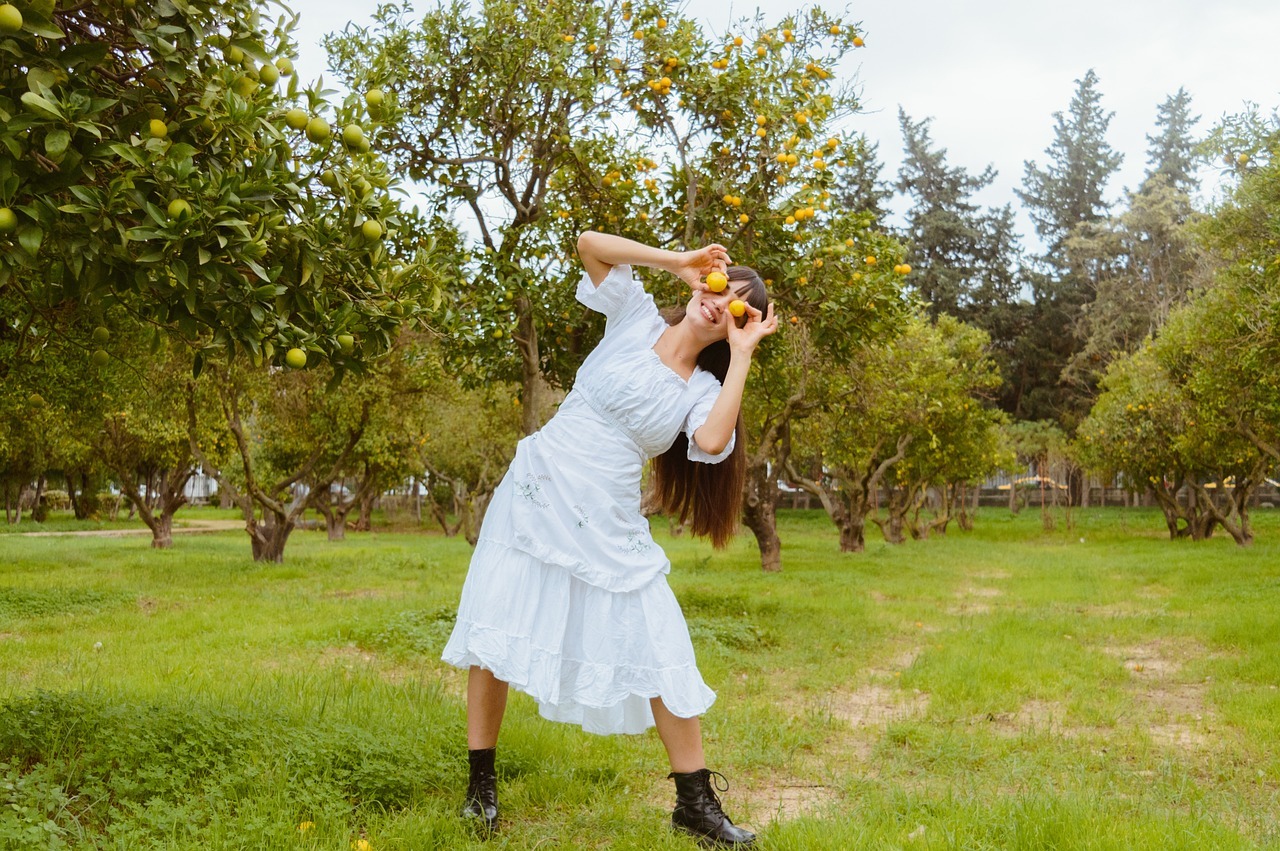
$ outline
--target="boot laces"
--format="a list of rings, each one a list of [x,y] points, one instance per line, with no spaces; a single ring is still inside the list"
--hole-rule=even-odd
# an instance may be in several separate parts
[[[729,785],[727,778],[722,774],[716,771],[708,770],[706,777],[706,791],[708,796],[715,806],[716,811],[723,816],[724,814],[721,802],[716,793],[718,791],[722,793],[728,791]]]

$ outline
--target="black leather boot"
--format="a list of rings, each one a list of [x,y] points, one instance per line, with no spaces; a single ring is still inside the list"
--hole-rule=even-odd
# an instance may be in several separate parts
[[[477,819],[488,832],[496,829],[498,814],[496,787],[495,756],[495,748],[468,750],[470,773],[465,806],[462,811],[464,818]]]
[[[722,809],[711,777],[718,777],[724,784],[719,791],[728,791],[727,779],[721,774],[705,768],[687,774],[673,772],[667,776],[676,781],[677,801],[672,816],[672,827],[697,837],[702,844],[738,847],[749,847],[754,843],[755,834],[734,825]]]

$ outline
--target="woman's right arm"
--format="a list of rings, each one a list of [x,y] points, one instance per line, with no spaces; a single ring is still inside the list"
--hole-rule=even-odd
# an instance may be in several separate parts
[[[723,246],[713,244],[692,252],[675,252],[653,247],[619,236],[592,231],[581,233],[576,248],[593,285],[599,286],[613,266],[626,264],[658,268],[680,277],[696,289],[706,287],[701,281],[702,276],[716,270],[723,271],[727,266],[729,258]]]

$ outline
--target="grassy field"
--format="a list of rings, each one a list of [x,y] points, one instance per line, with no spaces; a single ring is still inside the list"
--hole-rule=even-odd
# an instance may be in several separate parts
[[[765,849],[1280,849],[1280,515],[1259,512],[1256,546],[1242,551],[1226,539],[1170,543],[1153,512],[1117,509],[1077,512],[1074,528],[1042,532],[1037,514],[984,509],[976,531],[892,548],[872,538],[864,555],[839,555],[834,530],[818,511],[783,514],[784,573],[761,575],[749,534],[725,552],[655,531],[673,561],[671,580],[688,618],[704,676],[720,697],[704,720],[710,763],[731,779],[725,807],[735,820],[757,828]],[[688,849],[694,844],[665,828],[673,793],[657,736],[600,738],[540,719],[530,700],[514,694],[499,750],[503,831],[483,844],[455,816],[465,786],[464,675],[437,662],[469,558],[467,543],[430,535],[375,532],[330,545],[322,532],[295,532],[282,565],[254,565],[243,532],[178,537],[172,551],[151,551],[146,538],[0,538],[0,848],[256,848],[305,849],[549,848]]]

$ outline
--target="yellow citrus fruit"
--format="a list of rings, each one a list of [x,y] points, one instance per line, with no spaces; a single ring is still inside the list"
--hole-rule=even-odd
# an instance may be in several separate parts
[[[149,123],[149,132],[152,137],[164,139],[168,134],[168,129],[166,124],[163,120],[157,119],[151,119]]]
[[[750,219],[749,215],[744,213],[739,216],[739,221],[741,224],[745,224],[749,223]]]
[[[365,140],[363,128],[357,124],[353,123],[345,126],[342,131],[342,139],[345,145],[349,147],[356,148],[360,147]]]
[[[743,316],[746,310],[746,305],[743,301],[735,299],[736,300],[731,301],[728,307],[729,312],[732,316],[737,317]]]
[[[17,226],[17,215],[8,207],[0,207],[0,233],[6,234],[14,231]]]
[[[851,41],[855,47],[861,47],[865,44],[864,40],[860,37],[856,37]]]
[[[167,211],[170,218],[178,220],[188,218],[192,213],[192,209],[189,203],[183,199],[180,198],[170,201],[167,207]]]
[[[16,7],[11,4],[6,3],[0,7],[0,32],[7,33],[15,33],[21,30],[24,22],[22,14]]]
[[[329,139],[331,134],[331,128],[327,121],[319,117],[313,117],[308,122],[306,126],[306,135],[309,140],[314,143],[320,143]]]
[[[706,276],[706,281],[708,289],[712,292],[720,292],[724,290],[727,285],[727,277],[722,273],[717,271],[713,271]]]
[[[285,359],[286,365],[294,369],[301,369],[305,367],[307,362],[307,354],[303,349],[296,347],[290,349],[286,352]]]
[[[866,265],[874,265],[877,263],[877,259],[873,256],[869,255],[865,257],[865,261]]]

